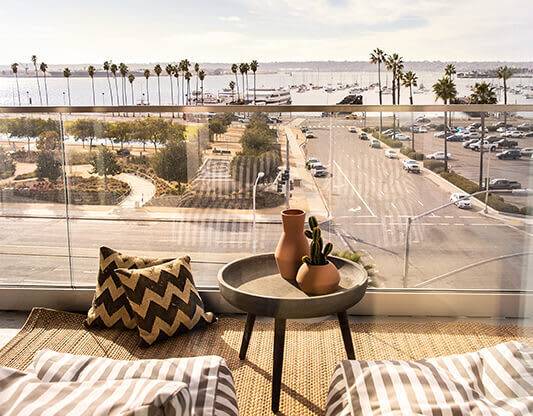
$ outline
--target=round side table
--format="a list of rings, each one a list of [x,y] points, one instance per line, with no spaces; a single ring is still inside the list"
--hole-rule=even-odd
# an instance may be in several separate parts
[[[295,281],[288,281],[280,276],[273,253],[269,253],[242,258],[224,266],[218,273],[218,281],[222,296],[232,305],[246,312],[247,316],[239,356],[241,360],[245,359],[256,316],[275,317],[273,365],[272,400],[272,412],[278,412],[280,395],[285,336],[286,320],[318,317],[333,314],[337,315],[346,352],[349,359],[355,359],[354,349],[346,310],[359,302],[365,294],[368,278],[366,270],[360,265],[346,259],[332,256],[327,258],[339,269],[341,279],[337,290],[329,295],[311,296],[306,294],[300,289]]]

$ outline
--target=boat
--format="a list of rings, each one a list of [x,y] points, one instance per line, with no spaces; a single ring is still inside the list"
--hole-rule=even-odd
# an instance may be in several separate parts
[[[257,104],[274,105],[291,104],[292,101],[290,91],[289,89],[281,87],[277,89],[269,88],[256,88],[255,93],[255,103]],[[249,89],[248,94],[250,98],[250,102],[253,102],[254,93],[254,89]]]
[[[324,89],[325,92],[330,93],[334,92],[335,90],[335,88],[329,87],[328,87]]]
[[[525,97],[527,99],[533,99],[533,94],[526,94]]]

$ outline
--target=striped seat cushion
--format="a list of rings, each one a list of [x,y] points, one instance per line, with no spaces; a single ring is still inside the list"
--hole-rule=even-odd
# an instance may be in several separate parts
[[[326,415],[436,415],[533,415],[533,349],[525,344],[512,341],[471,353],[413,361],[343,361],[336,366],[330,386],[327,402]]]
[[[232,375],[225,361],[219,356],[210,356],[156,360],[120,361],[96,357],[65,354],[47,350],[42,350],[37,352],[30,367],[26,370],[45,382],[80,381],[115,380],[137,379],[141,378],[184,382],[188,387],[191,399],[192,407],[191,414],[196,416],[205,415],[238,416],[238,408],[233,379]]]
[[[33,374],[29,374],[5,367],[0,367],[0,415],[5,416],[59,416],[66,415],[89,416],[143,416],[147,415],[166,416],[190,415],[191,400],[186,384],[182,382],[170,382],[161,380],[141,379],[115,380],[102,380],[78,382],[48,382],[40,380]]]

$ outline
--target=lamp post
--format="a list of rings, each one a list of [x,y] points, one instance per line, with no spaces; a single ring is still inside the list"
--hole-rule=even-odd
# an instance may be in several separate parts
[[[106,106],[105,105],[105,92],[100,93],[102,94],[102,105]]]
[[[256,188],[259,180],[264,176],[264,172],[260,171],[262,172],[258,172],[256,179],[253,186],[253,253],[255,256],[256,252],[256,212],[255,214],[256,208]]]
[[[66,103],[66,96],[64,91],[62,92],[63,98],[63,104],[65,107]]]

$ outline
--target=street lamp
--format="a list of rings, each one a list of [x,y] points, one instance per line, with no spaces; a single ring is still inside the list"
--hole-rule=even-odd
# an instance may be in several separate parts
[[[264,172],[260,171],[262,172],[258,172],[256,179],[253,186],[253,253],[255,256],[256,252],[256,212],[255,214],[256,208],[256,188],[259,180],[264,176]]]
[[[105,94],[104,92],[100,93],[102,94],[102,103],[105,107]]]
[[[63,97],[63,104],[65,107],[66,103],[66,98],[64,90],[62,93]]]

